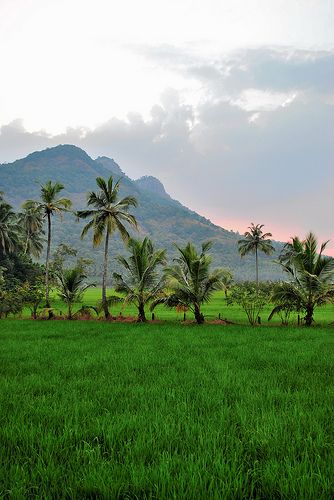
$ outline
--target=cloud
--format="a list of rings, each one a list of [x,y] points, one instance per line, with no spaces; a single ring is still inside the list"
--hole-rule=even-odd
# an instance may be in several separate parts
[[[137,52],[158,64],[164,64],[171,70],[179,73],[186,77],[195,79],[200,82],[205,93],[217,98],[236,99],[243,93],[251,90],[258,93],[262,92],[264,97],[268,102],[268,97],[272,92],[274,103],[278,95],[285,95],[289,96],[297,92],[333,95],[334,67],[334,51],[314,50],[299,50],[287,47],[246,49],[209,57],[199,55],[196,51],[181,49],[175,47],[163,45],[163,46],[136,48]]]
[[[230,68],[229,73],[225,81],[227,86],[231,90],[248,88],[269,89],[280,92],[290,91],[296,89],[303,91],[310,91],[322,93],[333,93],[334,69],[334,52],[328,51],[313,51],[286,49],[263,49],[244,50],[237,53],[228,62]]]
[[[204,84],[203,98],[192,104],[182,99],[182,93],[169,88],[161,97],[161,101],[152,108],[149,118],[145,120],[139,113],[130,113],[125,120],[112,118],[96,128],[74,127],[59,135],[51,136],[44,131],[28,133],[20,120],[1,127],[0,140],[1,161],[11,161],[32,151],[61,143],[73,143],[83,148],[92,156],[105,155],[114,158],[132,179],[147,174],[160,178],[171,195],[193,209],[226,227],[240,230],[252,221],[266,224],[268,230],[273,228],[287,237],[298,231],[301,236],[312,228],[322,240],[331,238],[334,188],[334,149],[332,137],[334,126],[334,107],[329,95],[329,83],[321,81],[331,74],[332,55],[328,53],[292,52],[282,52],[259,50],[245,52],[222,62],[196,66],[195,59],[179,54],[177,67],[196,76]],[[165,51],[166,64],[174,64],[174,51]],[[239,83],[231,91],[233,80]],[[233,226],[233,221],[238,221],[239,227]],[[317,67],[320,74],[313,75]],[[291,73],[288,67],[295,68]]]

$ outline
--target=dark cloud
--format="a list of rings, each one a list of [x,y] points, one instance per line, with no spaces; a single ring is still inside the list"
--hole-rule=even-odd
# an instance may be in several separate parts
[[[283,92],[293,90],[308,91],[333,94],[334,68],[334,51],[300,50],[289,48],[261,48],[242,50],[210,59],[199,57],[193,52],[171,46],[161,46],[136,48],[138,52],[158,64],[168,65],[170,69],[181,73],[185,76],[199,79],[211,91],[219,95],[228,93],[234,96],[246,89],[253,88]]]
[[[334,69],[334,52],[314,51],[303,51],[264,49],[256,49],[244,51],[239,53],[227,63],[229,66],[229,74],[225,79],[225,84],[229,90],[234,91],[238,89],[251,88],[268,89],[276,91],[284,91],[297,90],[333,93]]]

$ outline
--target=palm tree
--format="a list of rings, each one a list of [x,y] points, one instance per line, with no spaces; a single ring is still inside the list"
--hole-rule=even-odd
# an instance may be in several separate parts
[[[206,253],[212,246],[211,242],[203,243],[199,255],[193,244],[189,242],[184,248],[176,246],[179,252],[180,256],[175,260],[175,264],[165,269],[166,276],[169,278],[169,287],[171,292],[165,299],[161,299],[154,302],[151,307],[152,309],[159,303],[163,303],[168,307],[179,307],[188,308],[193,311],[197,323],[200,324],[204,322],[204,317],[201,311],[202,304],[209,301],[214,291],[222,288],[222,270],[216,270],[210,273],[211,257]]]
[[[95,284],[85,284],[84,281],[87,277],[80,268],[73,268],[71,269],[66,269],[61,272],[57,273],[58,284],[57,285],[58,293],[59,297],[67,304],[68,310],[68,314],[67,319],[73,319],[72,308],[74,303],[80,301],[85,290],[91,287],[95,287]]]
[[[131,206],[137,207],[137,199],[129,195],[118,201],[118,196],[120,185],[120,180],[114,184],[112,175],[107,182],[99,176],[95,181],[100,189],[97,193],[93,192],[88,193],[87,200],[88,207],[93,205],[94,209],[83,210],[77,212],[77,216],[84,219],[91,218],[82,231],[81,236],[82,239],[91,228],[93,231],[93,246],[100,246],[105,233],[104,252],[102,287],[102,305],[106,319],[109,317],[108,301],[106,295],[106,288],[108,261],[108,256],[109,238],[117,231],[126,243],[129,239],[129,234],[124,224],[124,222],[136,228],[137,224],[135,217],[127,212]]]
[[[45,281],[46,307],[50,308],[49,293],[49,265],[51,245],[52,229],[51,219],[54,214],[62,216],[63,212],[68,211],[71,206],[71,201],[66,198],[59,198],[58,195],[64,188],[62,184],[57,182],[53,183],[50,179],[45,185],[41,185],[41,198],[39,201],[27,200],[24,205],[30,210],[38,212],[38,209],[42,211],[43,215],[47,220],[47,242],[46,265]]]
[[[11,205],[6,202],[3,197],[3,193],[0,191],[0,253],[4,255],[8,253],[12,253],[15,249],[18,243],[18,227],[16,217]]]
[[[163,292],[165,281],[163,277],[158,275],[157,268],[166,263],[166,250],[155,250],[151,240],[146,237],[143,241],[133,239],[129,239],[128,248],[131,253],[130,257],[127,259],[121,256],[116,257],[118,261],[124,268],[126,273],[123,275],[116,273],[112,273],[116,284],[115,288],[117,292],[121,292],[126,294],[125,301],[136,305],[138,309],[138,322],[146,322],[145,309],[145,305],[157,299]]]
[[[249,230],[244,233],[245,238],[238,241],[238,250],[242,258],[249,253],[255,253],[256,265],[256,284],[258,289],[259,280],[258,257],[258,252],[261,251],[267,255],[271,255],[275,250],[269,238],[273,236],[271,233],[263,233],[262,229],[263,225],[251,223]]]
[[[284,247],[279,259],[279,263],[292,281],[276,289],[273,299],[277,302],[294,304],[296,309],[305,310],[305,322],[306,326],[311,326],[315,308],[333,300],[334,296],[334,258],[322,255],[329,241],[327,241],[321,244],[319,253],[317,253],[317,239],[311,231],[307,236],[305,240],[301,241],[298,237],[294,237],[291,243],[287,243]]]
[[[18,219],[23,239],[23,253],[26,254],[28,253],[39,259],[43,249],[43,235],[45,234],[43,230],[43,210],[40,205],[32,204],[29,202],[25,202],[22,206],[23,211],[18,214]]]
[[[228,295],[228,292],[231,288],[233,284],[233,275],[229,268],[223,268],[222,271],[222,279],[221,277],[222,286],[225,295],[225,299],[227,299]]]

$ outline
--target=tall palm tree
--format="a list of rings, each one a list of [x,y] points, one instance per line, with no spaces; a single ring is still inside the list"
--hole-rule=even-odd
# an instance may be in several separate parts
[[[46,307],[50,308],[49,291],[49,267],[52,232],[52,216],[56,214],[62,216],[64,212],[68,211],[72,204],[70,200],[66,198],[59,198],[58,195],[65,187],[59,182],[52,183],[50,179],[45,185],[41,185],[41,191],[40,200],[36,201],[32,200],[27,200],[24,205],[31,210],[35,210],[36,211],[41,210],[44,216],[47,220],[47,242],[46,265],[45,281]]]
[[[279,262],[283,269],[290,277],[291,281],[283,286],[278,288],[274,294],[273,301],[294,304],[300,309],[305,311],[305,323],[307,327],[312,325],[315,306],[320,306],[334,299],[334,258],[322,255],[329,241],[327,241],[321,244],[319,254],[317,251],[317,239],[311,231],[302,242],[298,237],[293,237],[292,242],[285,245],[279,258]]]
[[[261,251],[267,255],[271,255],[275,250],[269,238],[272,237],[272,233],[263,233],[262,228],[265,226],[262,224],[257,224],[251,223],[251,226],[249,226],[249,230],[244,233],[245,238],[238,241],[238,250],[241,258],[250,253],[255,253],[256,267],[256,284],[258,289],[259,279],[258,252]]]
[[[43,235],[45,234],[43,230],[43,210],[41,206],[27,202],[22,205],[22,211],[18,214],[18,218],[23,240],[23,253],[26,254],[28,253],[37,258],[41,255],[43,248]]]
[[[151,240],[146,237],[143,241],[133,239],[129,239],[128,248],[131,253],[130,257],[126,259],[123,255],[117,257],[118,262],[124,267],[125,271],[124,275],[113,273],[113,277],[116,285],[115,288],[117,292],[121,292],[126,294],[125,301],[136,305],[138,309],[138,322],[146,322],[145,309],[145,305],[155,300],[162,294],[165,284],[164,278],[157,271],[158,267],[166,263],[166,250],[155,250]]]
[[[210,273],[211,258],[207,253],[212,246],[211,242],[202,243],[200,255],[193,244],[189,242],[184,248],[176,246],[179,252],[179,257],[175,260],[175,264],[165,269],[166,276],[170,279],[168,285],[171,292],[165,299],[161,299],[154,302],[151,308],[159,303],[163,303],[168,307],[179,307],[188,308],[193,311],[197,323],[200,324],[204,322],[204,317],[201,311],[202,304],[209,301],[214,291],[223,288],[222,280],[223,270],[216,270]]]
[[[16,216],[12,209],[12,206],[4,200],[3,196],[3,192],[0,192],[0,253],[4,255],[8,253],[12,253],[18,245],[18,227],[17,223]]]
[[[77,216],[84,219],[91,218],[82,231],[81,236],[82,239],[91,228],[93,231],[93,245],[98,247],[101,243],[105,233],[102,287],[102,305],[106,319],[109,317],[109,312],[106,294],[106,287],[108,263],[108,256],[109,238],[117,231],[126,243],[130,236],[124,224],[125,223],[136,228],[137,224],[135,217],[128,213],[129,207],[137,207],[137,199],[129,195],[118,201],[118,197],[120,185],[120,181],[114,183],[112,175],[107,182],[101,177],[96,178],[96,183],[100,189],[97,193],[92,191],[87,195],[87,205],[95,207],[92,209],[77,211]]]

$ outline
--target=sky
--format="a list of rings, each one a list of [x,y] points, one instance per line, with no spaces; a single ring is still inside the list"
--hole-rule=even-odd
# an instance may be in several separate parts
[[[34,151],[62,143],[76,144],[93,157],[104,155],[112,157],[131,178],[152,174],[161,180],[172,197],[223,227],[243,233],[252,222],[264,224],[277,240],[286,241],[293,235],[305,236],[308,231],[313,230],[321,241],[334,238],[333,224],[334,162],[334,0],[122,0],[0,0],[0,162],[10,162]],[[334,254],[333,240],[329,250]]]

